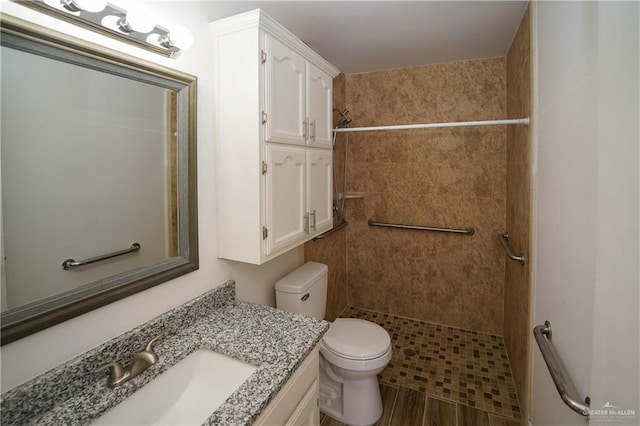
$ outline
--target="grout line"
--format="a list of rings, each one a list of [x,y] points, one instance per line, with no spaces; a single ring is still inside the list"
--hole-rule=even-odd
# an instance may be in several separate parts
[[[517,386],[515,382],[515,376],[513,372],[512,365],[510,359],[509,353],[507,349],[507,345],[505,340],[504,344],[505,348],[505,354],[507,358],[507,362],[509,366],[509,372],[511,375],[512,383],[514,388],[514,392],[516,396],[516,399],[518,403],[518,407],[520,408],[520,413],[521,421],[524,417],[524,414],[522,408],[521,402],[520,401],[520,397]],[[532,358],[532,354],[528,354],[531,356]]]
[[[349,305],[345,305],[345,306],[340,313],[337,314],[336,319],[338,318],[342,318],[342,316],[349,307]]]
[[[393,416],[398,398],[400,387],[395,387],[396,391],[394,397],[394,399],[391,410],[389,415],[388,426],[393,426],[392,422]]]
[[[424,426],[431,426],[426,424],[427,421],[428,405],[429,396],[428,396],[425,391],[425,402],[423,412],[421,425]]]
[[[398,396],[400,393],[400,387],[399,385],[396,389],[396,393],[394,397],[393,398],[393,404],[391,407],[391,413],[389,413],[389,426],[393,426],[393,416],[396,412],[396,405],[398,402]]]

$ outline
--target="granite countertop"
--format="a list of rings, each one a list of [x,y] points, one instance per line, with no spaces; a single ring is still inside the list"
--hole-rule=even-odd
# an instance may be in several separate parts
[[[6,393],[1,395],[2,424],[55,424],[78,425],[90,423],[155,377],[198,349],[206,348],[257,366],[257,370],[205,421],[204,425],[248,425],[252,423],[320,340],[329,327],[328,322],[281,311],[268,307],[235,300],[235,283],[230,281],[206,294],[102,345]],[[119,360],[124,363],[135,353],[143,349],[146,341],[163,332],[164,336],[153,347],[160,360],[138,377],[115,389],[106,388],[106,376],[93,374],[92,370],[106,361]]]

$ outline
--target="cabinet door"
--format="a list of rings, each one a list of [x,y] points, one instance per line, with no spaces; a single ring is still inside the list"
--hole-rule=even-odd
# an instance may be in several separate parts
[[[307,178],[308,182],[307,199],[307,209],[310,214],[310,233],[316,234],[331,228],[333,220],[332,211],[332,151],[328,149],[308,149],[307,154]]]
[[[265,193],[266,197],[266,220],[267,234],[266,254],[268,255],[293,245],[306,236],[307,232],[305,201],[305,188],[306,184],[305,169],[305,148],[279,145],[267,145],[266,150],[267,174]]]
[[[320,146],[332,146],[332,78],[311,63],[307,63],[307,98],[308,116],[310,121],[309,140],[309,144]]]
[[[265,85],[265,106],[266,110],[265,141],[306,144],[306,103],[305,99],[306,93],[305,60],[291,49],[267,34],[265,38],[265,46],[267,54]]]
[[[319,385],[317,379],[309,388],[291,416],[287,421],[285,425],[288,426],[313,426],[321,424],[320,423],[318,402],[319,394]]]

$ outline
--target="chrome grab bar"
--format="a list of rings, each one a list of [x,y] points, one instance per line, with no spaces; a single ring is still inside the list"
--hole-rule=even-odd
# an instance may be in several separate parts
[[[73,268],[97,262],[130,253],[140,251],[141,246],[138,242],[130,244],[132,245],[127,249],[122,250],[90,258],[84,260],[76,261],[73,259],[66,259],[62,264],[62,268],[65,270],[69,270]]]
[[[429,231],[439,232],[454,233],[470,235],[473,235],[475,232],[474,228],[466,228],[462,229],[448,228],[426,226],[408,225],[403,224],[385,223],[377,222],[372,219],[368,219],[368,226],[388,227],[392,228],[407,229]]]
[[[525,262],[525,258],[524,254],[519,256],[513,254],[508,245],[508,241],[509,235],[508,233],[504,233],[499,235],[502,245],[507,255],[510,259],[520,263],[524,266]]]
[[[318,240],[324,239],[326,237],[342,229],[348,225],[347,221],[343,220],[340,224],[337,225],[325,232],[312,239],[313,241]]]
[[[586,397],[584,403],[579,402],[577,398],[572,397],[569,393],[577,394],[572,383],[565,374],[565,371],[550,342],[552,336],[551,325],[549,321],[545,321],[544,325],[536,326],[533,331],[534,336],[555,385],[564,403],[572,410],[580,415],[589,417],[590,403],[589,397]]]

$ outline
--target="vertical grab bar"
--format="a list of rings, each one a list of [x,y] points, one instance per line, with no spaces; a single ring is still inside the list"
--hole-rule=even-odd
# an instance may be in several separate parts
[[[524,266],[525,262],[525,258],[524,254],[519,256],[513,254],[508,245],[508,240],[509,236],[508,232],[503,234],[499,234],[500,240],[505,251],[507,255],[510,259],[520,263]]]
[[[590,402],[589,397],[585,397],[585,403],[578,402],[578,399],[570,395],[570,393],[575,393],[575,389],[569,378],[565,376],[563,368],[552,347],[550,341],[552,336],[551,325],[549,321],[545,321],[544,325],[536,326],[533,331],[534,336],[555,385],[563,402],[572,410],[580,415],[588,417],[590,409]]]

